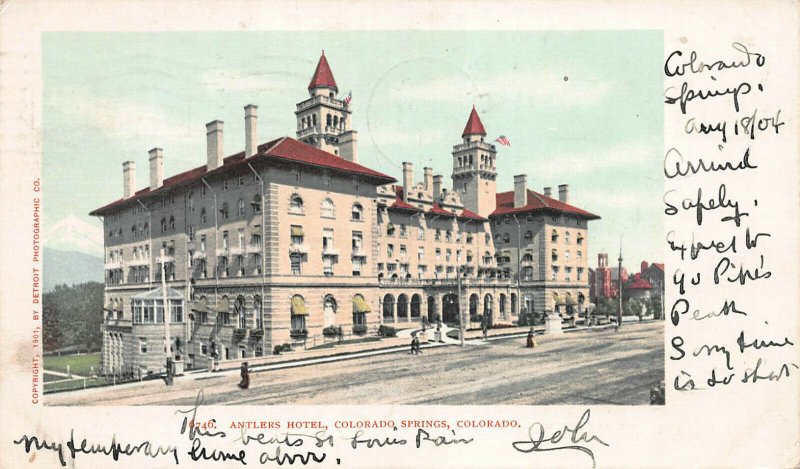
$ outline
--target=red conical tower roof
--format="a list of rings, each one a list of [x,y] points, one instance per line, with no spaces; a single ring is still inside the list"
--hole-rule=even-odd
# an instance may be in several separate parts
[[[323,51],[313,76],[308,87],[309,90],[316,88],[327,87],[332,88],[338,92],[338,88],[331,70]]]
[[[477,113],[474,104],[473,107],[463,132],[462,137],[469,135],[477,135],[486,136],[486,132],[482,123]]]

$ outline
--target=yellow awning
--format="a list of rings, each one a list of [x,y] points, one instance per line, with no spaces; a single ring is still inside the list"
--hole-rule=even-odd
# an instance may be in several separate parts
[[[358,295],[353,298],[353,304],[354,312],[361,313],[366,313],[370,312],[369,306],[365,299],[362,296]]]
[[[262,234],[262,230],[260,225],[258,225],[252,227],[251,234],[256,235],[260,235]]]
[[[296,295],[292,297],[291,302],[291,315],[308,315],[308,313],[304,300],[301,296]]]
[[[511,251],[509,250],[502,250],[501,253],[503,256],[507,256],[510,257],[511,255]]]
[[[291,229],[291,235],[294,236],[304,236],[303,228],[300,226],[292,226]]]

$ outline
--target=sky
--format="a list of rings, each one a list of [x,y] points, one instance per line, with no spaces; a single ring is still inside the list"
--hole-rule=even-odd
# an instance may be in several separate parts
[[[512,147],[498,146],[498,191],[513,190],[513,175],[527,172],[529,188],[540,192],[546,186],[570,185],[570,203],[603,217],[590,223],[589,264],[594,268],[598,252],[609,252],[614,259],[622,241],[626,266],[638,266],[639,260],[662,261],[661,165],[663,125],[661,63],[663,53],[662,34],[657,31],[538,32],[390,31],[336,32],[294,31],[290,32],[50,33],[43,34],[43,206],[45,228],[66,219],[84,222],[100,231],[101,223],[87,213],[122,196],[122,161],[136,161],[138,189],[148,184],[148,149],[163,147],[165,177],[206,163],[205,123],[218,119],[225,121],[224,142],[226,155],[244,148],[244,104],[258,104],[260,142],[296,133],[295,104],[308,98],[307,85],[323,48],[342,95],[352,91],[352,127],[359,132],[359,163],[401,179],[401,162],[414,162],[416,181],[421,179],[423,166],[430,166],[450,184],[452,146],[457,144],[470,111],[474,104],[491,140],[505,134]]]

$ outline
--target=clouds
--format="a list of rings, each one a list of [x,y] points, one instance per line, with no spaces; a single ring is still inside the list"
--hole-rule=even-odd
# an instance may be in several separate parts
[[[196,125],[189,125],[163,105],[153,104],[122,96],[107,97],[63,87],[58,87],[50,91],[45,101],[47,107],[45,112],[53,115],[55,121],[80,127],[85,134],[100,133],[112,139],[128,139],[136,137],[145,137],[152,142],[190,142],[197,139],[198,130]],[[71,139],[76,136],[71,134]]]
[[[507,73],[492,75],[487,78],[469,77],[453,75],[421,83],[413,83],[394,90],[394,97],[403,100],[415,100],[463,103],[487,98],[501,101],[516,100],[532,100],[541,104],[551,104],[563,107],[582,107],[595,105],[607,97],[614,85],[607,80],[599,80],[589,75],[580,73],[569,76],[550,70],[524,71],[515,70]]]

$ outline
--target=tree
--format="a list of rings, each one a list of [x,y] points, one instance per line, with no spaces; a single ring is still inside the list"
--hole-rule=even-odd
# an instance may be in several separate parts
[[[71,286],[59,285],[50,292],[43,294],[43,335],[45,352],[65,347],[73,346],[80,350],[98,350],[102,345],[101,329],[103,318],[103,284],[96,282],[89,282]]]
[[[661,299],[657,296],[651,297],[649,303],[648,308],[648,312],[654,315],[654,319],[663,319],[663,313]]]

